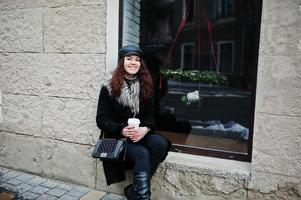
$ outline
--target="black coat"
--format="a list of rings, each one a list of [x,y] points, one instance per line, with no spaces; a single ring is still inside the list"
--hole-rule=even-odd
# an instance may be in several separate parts
[[[133,114],[129,107],[120,104],[114,97],[110,96],[108,89],[103,85],[99,96],[97,114],[96,118],[97,126],[105,133],[104,137],[109,138],[119,138],[123,137],[121,134],[122,129],[127,126],[127,122],[128,118],[132,118]],[[114,163],[105,161],[107,162],[103,162],[103,166],[106,179],[108,185],[125,180],[125,175],[124,173],[127,168],[126,163]],[[153,99],[149,98],[146,102],[140,103],[139,108],[139,114],[135,117],[140,119],[140,126],[146,126],[150,128],[150,132],[148,134],[154,133],[155,124],[154,119],[154,112]],[[162,159],[164,160],[166,156]]]

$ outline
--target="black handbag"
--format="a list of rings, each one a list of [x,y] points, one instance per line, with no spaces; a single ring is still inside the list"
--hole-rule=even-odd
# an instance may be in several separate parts
[[[126,140],[125,138],[121,139],[107,138],[103,138],[103,131],[100,138],[96,144],[94,149],[92,153],[92,157],[100,159],[102,161],[122,162],[126,159],[125,158],[127,147]]]

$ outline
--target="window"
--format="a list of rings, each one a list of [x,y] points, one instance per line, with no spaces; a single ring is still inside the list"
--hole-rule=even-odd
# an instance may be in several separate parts
[[[234,41],[219,41],[217,47],[218,47],[217,49],[218,61],[217,59],[218,72],[220,72],[224,74],[228,74],[231,75],[233,74],[234,60]]]
[[[195,2],[197,1],[193,0],[183,0],[183,2],[182,15],[186,15],[187,16],[186,21],[187,19],[187,23],[191,23],[194,22],[195,16]]]
[[[190,69],[194,67],[194,43],[183,43],[181,47],[181,69]]]
[[[243,1],[237,0],[205,0],[201,1],[189,0],[119,0],[121,10],[119,27],[123,27],[119,37],[121,45],[125,43],[139,43],[145,53],[145,59],[152,74],[154,82],[155,100],[155,108],[157,131],[172,142],[174,151],[248,161],[251,159],[255,95],[260,26],[262,0]],[[219,23],[221,18],[229,17],[235,20],[227,20],[223,23]],[[183,17],[185,10],[189,10],[188,18]]]
[[[215,7],[216,9],[216,16],[219,17],[225,17],[234,16],[235,12],[235,0],[216,0],[217,6]]]

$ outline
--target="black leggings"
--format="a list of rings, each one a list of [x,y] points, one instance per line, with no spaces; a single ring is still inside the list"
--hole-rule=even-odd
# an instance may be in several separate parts
[[[138,142],[137,143],[129,142],[128,143],[126,157],[126,162],[130,162],[133,166],[133,172],[134,174],[140,172],[145,172],[149,173],[150,177],[151,178],[154,174],[156,171],[168,148],[168,141],[161,136],[156,134],[148,134]]]

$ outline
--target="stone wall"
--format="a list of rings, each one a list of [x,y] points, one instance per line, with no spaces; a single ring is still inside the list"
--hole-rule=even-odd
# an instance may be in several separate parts
[[[106,0],[30,0],[26,1],[16,0],[0,0],[0,88],[2,92],[3,122],[0,126],[0,166],[37,174],[55,179],[77,183],[98,189],[121,193],[123,188],[129,181],[109,186],[105,185],[101,164],[91,159],[90,154],[99,132],[95,124],[95,115],[100,83],[108,66],[105,66],[107,46],[106,39]],[[170,153],[167,159],[162,165],[152,181],[153,199],[203,200],[236,199],[287,199],[292,200],[301,198],[301,135],[301,105],[300,30],[300,0],[264,0],[259,57],[253,153],[252,162],[248,163],[176,153]]]
[[[251,180],[248,185],[250,199],[300,199],[301,175],[301,78],[301,69],[300,65],[301,61],[301,15],[301,0],[292,0],[288,1],[282,0],[264,0],[263,4],[259,59],[257,81],[256,105],[253,146]]]
[[[0,90],[0,125],[3,121],[2,112],[2,94]]]
[[[2,91],[3,122],[0,126],[0,165],[19,170],[78,183],[92,187],[94,186],[95,162],[90,158],[91,148],[99,136],[99,131],[95,125],[95,116],[100,83],[105,71],[106,35],[106,1],[100,0],[62,0],[35,0],[26,1],[14,0],[0,1],[0,91]]]

